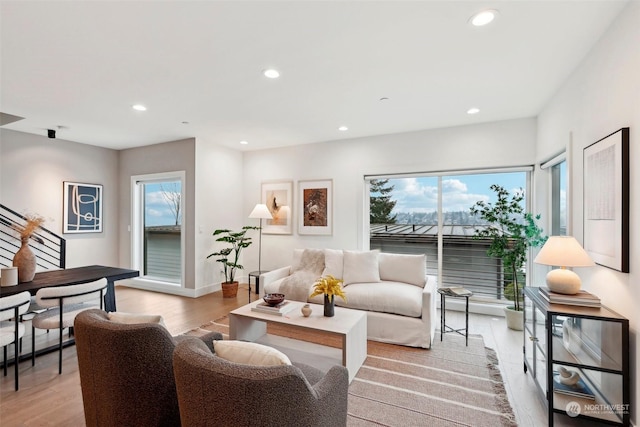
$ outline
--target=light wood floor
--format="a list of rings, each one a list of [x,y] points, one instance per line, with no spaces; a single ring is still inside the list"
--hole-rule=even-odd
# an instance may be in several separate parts
[[[37,358],[35,367],[28,361],[20,362],[20,391],[14,392],[13,365],[7,377],[0,377],[0,427],[27,426],[84,426],[84,418],[75,346],[63,349],[63,374],[59,376],[57,371],[58,353],[54,352]],[[470,319],[470,333],[483,335],[486,346],[497,350],[501,370],[510,399],[520,426],[537,427],[547,425],[546,411],[539,398],[535,395],[534,386],[529,376],[523,373],[522,354],[522,333],[507,329],[503,318],[495,319],[489,316],[471,314]],[[171,333],[176,335],[223,316],[233,309],[248,302],[248,291],[246,287],[239,289],[238,298],[222,298],[220,291],[195,299],[138,290],[121,286],[116,287],[118,311],[162,314]],[[447,311],[447,324],[464,325],[463,313]],[[573,425],[568,418],[557,416],[555,425]],[[441,339],[438,332],[436,339]]]

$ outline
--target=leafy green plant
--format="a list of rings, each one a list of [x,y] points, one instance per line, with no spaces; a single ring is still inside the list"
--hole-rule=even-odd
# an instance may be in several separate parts
[[[519,285],[520,280],[524,287],[524,277],[522,269],[526,261],[528,247],[537,247],[543,245],[547,239],[542,230],[536,223],[540,218],[540,214],[534,217],[531,213],[526,213],[523,206],[524,194],[522,189],[512,194],[502,186],[494,184],[489,188],[497,194],[495,203],[479,201],[470,208],[471,214],[487,222],[490,226],[475,230],[474,239],[490,239],[491,241],[487,254],[493,257],[502,259],[505,279],[505,296],[509,299],[514,301],[514,308],[518,311],[522,310],[522,291]]]
[[[223,270],[225,278],[225,283],[231,283],[235,281],[236,270],[245,268],[238,262],[242,249],[249,247],[252,243],[251,237],[247,237],[246,234],[249,230],[256,229],[260,227],[248,226],[244,226],[241,231],[234,232],[228,229],[218,229],[213,232],[213,236],[220,236],[215,241],[228,243],[230,246],[208,255],[207,259],[215,256],[219,257],[214,261],[219,262],[223,265]]]

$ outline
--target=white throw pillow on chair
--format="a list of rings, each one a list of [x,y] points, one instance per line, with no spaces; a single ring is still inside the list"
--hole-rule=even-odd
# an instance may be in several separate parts
[[[107,315],[110,321],[123,324],[134,324],[155,323],[160,325],[166,328],[162,315],[154,315],[138,313],[118,312],[109,312]]]
[[[285,354],[274,348],[261,344],[250,342],[231,340],[213,340],[215,354],[225,360],[235,363],[258,366],[268,366],[291,365],[291,362]]]

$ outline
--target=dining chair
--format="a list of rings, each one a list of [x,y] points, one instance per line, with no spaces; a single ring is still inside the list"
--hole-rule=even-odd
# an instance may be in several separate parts
[[[15,391],[19,390],[19,369],[20,341],[25,332],[24,324],[20,321],[23,314],[27,312],[30,304],[30,293],[26,291],[16,294],[0,298],[0,344],[3,348],[3,358],[4,376],[7,376],[8,356],[8,346],[14,342]]]
[[[82,311],[93,308],[103,308],[103,301],[107,286],[107,279],[103,278],[92,282],[74,285],[40,288],[36,294],[36,302],[40,307],[47,308],[44,312],[36,313],[32,320],[32,366],[35,365],[35,329],[59,330],[59,375],[62,371],[63,329],[73,327],[75,317]],[[94,303],[97,296],[99,296],[99,304]]]

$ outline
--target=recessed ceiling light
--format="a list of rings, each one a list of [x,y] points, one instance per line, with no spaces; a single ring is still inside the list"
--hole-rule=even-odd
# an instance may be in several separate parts
[[[267,69],[263,71],[263,75],[266,77],[273,79],[278,78],[280,75],[279,71],[275,69]]]
[[[472,25],[477,26],[483,26],[488,24],[492,22],[496,18],[498,14],[498,10],[486,10],[476,14],[471,17],[469,21]]]
[[[147,109],[144,105],[140,104],[136,104],[132,106],[133,109],[137,111],[146,111]]]
[[[348,127],[346,126],[341,126],[337,129],[340,131],[347,131],[348,129]]]
[[[244,140],[243,140],[239,142],[241,143],[239,144],[244,145],[248,145],[248,141]]]
[[[476,114],[480,112],[480,109],[475,107],[474,107],[467,110],[467,114],[471,115]]]

